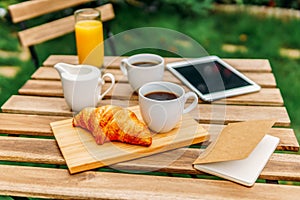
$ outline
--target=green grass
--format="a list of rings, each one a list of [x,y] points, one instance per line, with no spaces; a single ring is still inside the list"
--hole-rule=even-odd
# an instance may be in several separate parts
[[[0,75],[0,105],[2,105],[12,94],[16,94],[18,90],[25,82],[30,76],[33,72],[34,68],[32,65],[31,61],[21,61],[17,56],[9,57],[0,57],[0,66],[19,66],[22,70],[21,69],[15,78],[10,78],[4,77]],[[16,37],[16,27],[12,26],[10,22],[0,18],[0,50],[5,51],[16,52],[20,52],[20,46]]]

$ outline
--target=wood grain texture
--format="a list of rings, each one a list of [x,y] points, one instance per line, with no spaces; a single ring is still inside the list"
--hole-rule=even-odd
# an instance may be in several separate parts
[[[29,80],[18,90],[19,94],[24,95],[43,96],[63,97],[63,93],[62,84],[60,81],[56,81],[38,80]]]
[[[245,75],[249,78],[254,81],[262,87],[265,88],[274,88],[276,87],[276,83],[274,75],[271,73],[247,72],[242,73]],[[59,75],[55,69],[54,68],[46,67],[39,67],[34,73],[31,77],[32,79],[41,80],[54,80],[59,81],[60,79]],[[118,82],[124,82],[128,82],[127,76],[126,78],[119,69],[115,69],[107,68],[103,70],[105,71],[103,72],[108,72],[113,74]],[[166,81],[171,81],[177,83],[181,83],[181,81],[179,80],[173,75],[168,71],[166,69],[164,77],[165,82]]]
[[[224,124],[241,121],[245,121],[257,119],[257,120],[262,119],[275,119],[276,121],[275,126],[286,126],[286,127],[290,126],[290,119],[288,115],[287,111],[285,107],[280,107],[258,106],[248,106],[226,105],[217,105],[203,104],[199,104],[198,107],[199,116],[195,118],[201,123],[219,123]]]
[[[30,162],[46,164],[65,165],[66,163],[55,140],[51,139],[24,138],[18,137],[0,137],[0,156],[1,160],[24,162]],[[109,167],[118,170],[149,171],[154,171],[170,173],[191,174],[203,174],[202,172],[195,169],[191,165],[203,150],[192,148],[181,148],[157,154],[151,156],[123,162],[112,165]],[[263,179],[274,180],[299,181],[300,179],[300,162],[299,155],[287,154],[285,155],[274,153],[259,177]]]
[[[3,112],[13,113],[26,114],[50,115],[61,116],[73,116],[73,114],[66,103],[64,98],[60,98],[48,97],[47,98],[31,96],[27,96],[13,95],[7,102],[3,104],[1,108]]]
[[[271,72],[272,70],[269,60],[265,59],[230,59],[224,58],[224,61],[231,65],[237,69],[241,71],[248,72],[250,72],[254,70],[260,72]]]
[[[277,128],[272,128],[269,133],[270,135],[281,138],[280,139],[280,146],[278,146],[277,150],[289,151],[293,151],[297,152],[300,150],[298,140],[295,133],[293,129]]]
[[[43,66],[48,67],[52,67],[57,63],[62,62],[70,64],[79,64],[78,57],[77,55],[51,55],[43,62]],[[104,58],[104,60],[105,62],[108,58],[106,55]]]
[[[198,109],[194,109],[195,118],[201,123],[216,123],[227,124],[227,123],[243,121],[259,119],[275,119],[276,121],[275,125],[289,127],[291,122],[285,107],[265,106],[246,106],[230,105],[208,104],[199,104]],[[17,95],[13,95],[2,107],[2,111],[10,113],[31,114],[47,115],[62,116],[73,116],[73,114],[70,110],[65,101],[64,98],[47,97],[29,96]],[[104,105],[112,104],[122,106],[128,106],[137,105],[138,101],[124,100],[105,99],[100,101],[99,106]]]
[[[81,199],[151,199],[197,199],[201,198],[210,199],[220,199],[220,197],[228,199],[258,199],[265,200],[266,197],[273,200],[278,199],[294,199],[300,195],[300,189],[296,186],[265,184],[258,183],[250,188],[245,187],[226,181],[198,179],[144,175],[137,175],[117,173],[99,172],[86,172],[74,175],[70,175],[66,169],[55,169],[31,167],[0,165],[0,171],[1,175],[0,184],[0,192],[8,195],[38,197],[46,198]]]
[[[38,1],[27,1],[16,4],[10,5],[8,8],[13,22],[15,23],[34,18],[35,17],[39,16],[56,11],[74,6],[76,6],[85,3],[93,1],[91,0],[70,0],[66,1],[56,0],[40,0]]]
[[[258,92],[242,95],[228,98],[225,100],[220,100],[215,103],[220,103],[248,105],[260,105],[279,106],[283,106],[283,100],[279,89],[275,88],[263,88]],[[63,92],[62,87],[60,81],[36,80],[28,80],[19,90],[19,94],[24,95],[42,96],[57,97],[63,97]],[[130,100],[136,99],[137,101],[138,97],[137,94],[132,91],[130,85],[127,83],[118,82],[113,88],[106,96],[106,98],[111,98],[113,97],[125,100],[132,99]],[[102,87],[102,92],[109,88],[109,82]],[[179,83],[188,91],[188,88]]]
[[[258,92],[250,93],[248,94],[231,97],[224,99],[215,101],[214,103],[219,104],[226,104],[231,105],[229,104],[240,105],[256,105],[275,106],[283,106],[284,102],[279,89],[277,88],[263,88]]]
[[[272,71],[271,66],[268,60],[266,59],[237,59],[221,58],[226,62],[227,62],[233,66],[235,68],[240,71],[247,72],[270,72]],[[78,60],[77,56],[73,55],[67,55],[69,56],[61,55],[50,55],[43,63],[43,65],[49,67],[53,67],[56,63],[60,62],[64,62],[72,64],[78,64]],[[121,60],[126,57],[123,57],[105,56],[104,62],[104,66],[106,67],[115,68],[119,68],[119,67]],[[174,58],[168,57],[170,58],[165,58],[165,62],[167,63],[181,61],[185,60],[182,58]]]
[[[101,145],[97,145],[94,138],[91,133],[81,128],[72,126],[72,119],[55,122],[50,124],[60,149],[65,159],[70,172],[72,174],[84,171],[125,161],[147,156],[166,151],[206,141],[209,137],[208,132],[189,115],[183,115],[182,121],[173,129],[167,133],[153,134],[152,139],[152,143],[149,147],[145,147],[137,145],[132,145],[119,142],[109,142]],[[138,106],[128,108],[133,111],[141,121],[142,119]]]
[[[260,73],[251,72],[241,71],[243,74],[249,78],[254,81],[262,87],[265,88],[275,88],[277,84],[276,85],[276,81],[274,75],[271,73],[260,72]]]
[[[47,67],[40,67],[31,75],[31,79],[38,80],[52,80],[59,81],[60,79],[58,72],[53,68]]]
[[[0,133],[22,135],[48,136],[53,136],[53,133],[49,124],[52,122],[64,120],[70,117],[51,116],[31,115],[22,114],[18,114],[0,113]],[[287,128],[272,128],[267,134],[280,138],[280,142],[278,146],[277,145],[277,150],[281,150],[296,151],[296,153],[299,149],[299,144],[295,135],[293,129]],[[203,144],[208,145],[210,141],[214,140],[220,132],[224,127],[224,125],[210,124],[200,124],[210,133],[210,140]]]
[[[62,120],[66,119],[66,117],[52,116],[27,115],[21,114],[14,114],[0,113],[0,133],[9,134],[21,134],[28,135],[49,136],[53,136],[53,134],[50,125],[51,122]]]
[[[75,20],[73,15],[71,16],[70,16],[53,21],[37,26],[18,32],[18,34],[21,44],[26,47],[38,44],[48,40],[56,38],[71,32],[74,31]],[[104,22],[113,19],[115,16],[113,11],[112,4],[106,4],[100,7],[96,8],[99,9],[101,13],[101,20]]]
[[[62,155],[57,145],[56,140],[52,139],[25,138],[23,137],[0,137],[1,150],[0,155],[1,160],[11,161],[18,162],[27,162],[36,163],[61,165],[65,165],[65,160]]]

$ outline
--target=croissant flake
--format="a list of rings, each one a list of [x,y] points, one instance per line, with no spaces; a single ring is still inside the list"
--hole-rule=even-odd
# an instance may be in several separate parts
[[[152,136],[150,131],[147,126],[136,117],[135,113],[127,109],[121,107],[119,106],[107,105],[96,108],[85,108],[76,115],[73,119],[72,123],[74,127],[80,127],[85,129],[92,133],[94,137],[97,144],[102,144],[109,141],[118,141],[126,143],[139,145],[144,146],[150,146],[152,142]]]

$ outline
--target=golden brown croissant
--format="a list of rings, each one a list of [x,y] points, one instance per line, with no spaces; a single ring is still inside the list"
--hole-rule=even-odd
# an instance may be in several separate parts
[[[145,146],[150,146],[152,142],[152,138],[151,134],[149,130],[143,122],[139,121],[134,112],[131,111],[118,106],[108,105],[102,107],[94,108],[85,108],[76,115],[73,119],[72,123],[74,127],[78,126],[88,130],[92,133],[95,139],[97,144],[102,144],[108,141],[117,141]]]

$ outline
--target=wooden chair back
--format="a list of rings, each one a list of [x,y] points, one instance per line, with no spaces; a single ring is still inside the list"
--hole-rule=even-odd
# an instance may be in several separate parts
[[[92,0],[69,0],[65,1],[57,0],[37,0],[33,1],[27,1],[12,5],[8,7],[12,21],[15,23],[20,23],[22,30],[18,32],[18,37],[20,42],[23,47],[29,47],[33,60],[36,66],[39,66],[38,57],[33,46],[47,41],[64,35],[73,32],[74,28],[75,20],[73,15],[68,16],[28,28],[26,26],[25,22],[28,20],[48,14],[67,9],[74,8],[74,7],[89,3],[94,3],[97,7],[95,8],[101,11],[101,18],[104,23],[110,20],[114,19],[115,16],[112,4],[109,3],[101,6],[97,6],[97,2]],[[105,26],[106,33],[110,34],[110,31],[108,30],[108,26]]]

